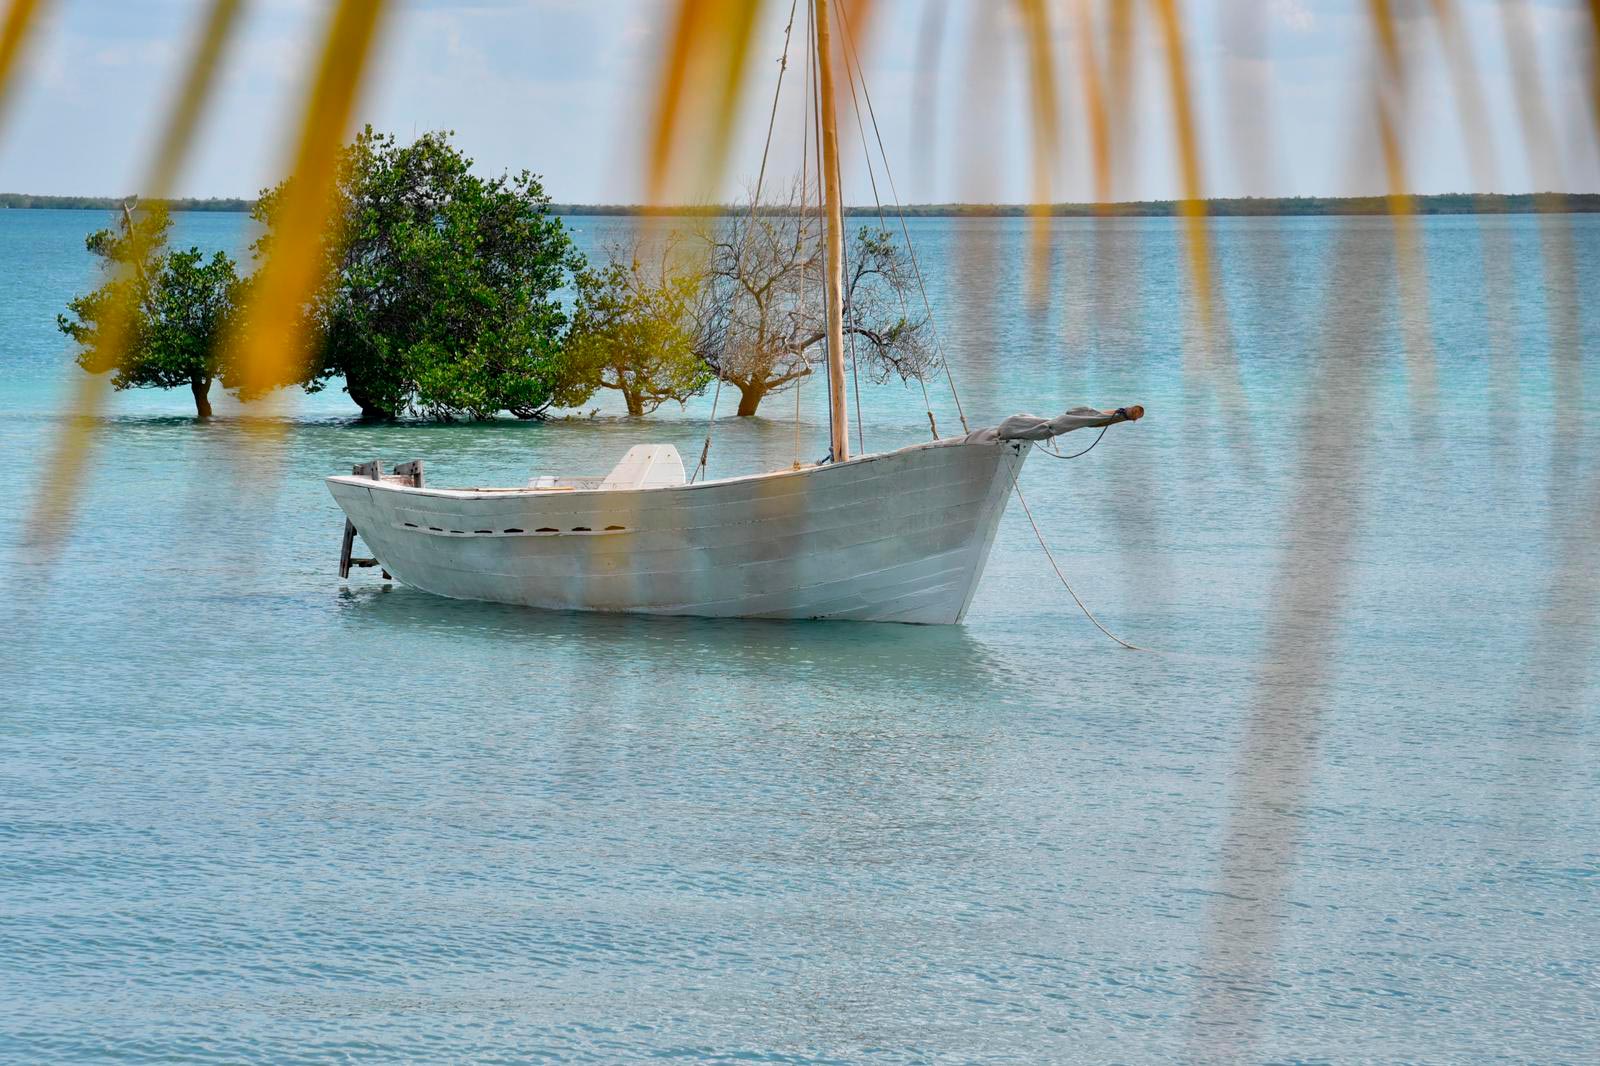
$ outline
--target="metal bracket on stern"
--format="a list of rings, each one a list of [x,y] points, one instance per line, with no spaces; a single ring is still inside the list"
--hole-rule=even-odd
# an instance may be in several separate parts
[[[354,476],[363,476],[379,481],[405,485],[419,488],[423,486],[423,460],[414,460],[397,464],[392,473],[384,475],[382,461],[374,460],[369,462],[353,465],[352,472]],[[339,576],[343,579],[348,578],[351,567],[371,567],[380,565],[376,558],[352,556],[354,539],[358,532],[348,516],[344,525],[339,566]],[[391,575],[385,570],[381,570],[383,579],[391,581]]]

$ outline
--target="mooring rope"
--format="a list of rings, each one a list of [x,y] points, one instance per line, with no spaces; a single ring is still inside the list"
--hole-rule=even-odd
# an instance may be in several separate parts
[[[1141,651],[1147,650],[1121,638],[1112,632],[1095,617],[1075,591],[1055,559],[1017,481],[1020,463],[1010,471],[1013,487],[1039,544],[1056,575],[1083,614],[1105,635],[1120,645],[1130,650]],[[1095,446],[1090,445],[1080,456]],[[1059,458],[1076,458],[1064,456]]]
[[[1075,459],[1084,455],[1093,450],[1104,437],[1110,425],[1101,428],[1100,433],[1091,444],[1080,452],[1069,455],[1062,455],[1055,449],[1053,440],[1049,442],[1052,447],[1045,447],[1044,442],[1040,442],[1040,450],[1046,455],[1053,458],[1066,460]]]

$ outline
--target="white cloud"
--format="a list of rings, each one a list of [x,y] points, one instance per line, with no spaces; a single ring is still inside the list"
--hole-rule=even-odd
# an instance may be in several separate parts
[[[1270,16],[1274,24],[1295,33],[1306,34],[1314,31],[1316,27],[1316,19],[1311,10],[1306,7],[1302,0],[1271,0],[1269,7]]]
[[[630,200],[640,195],[640,160],[671,6],[658,0],[407,0],[397,7],[359,117],[406,137],[415,129],[450,128],[485,172],[531,168],[561,201]],[[1364,7],[1352,0],[1184,0],[1183,11],[1205,164],[1215,193],[1326,193],[1351,164],[1351,134],[1365,119],[1370,29]],[[59,4],[23,68],[0,141],[0,190],[107,194],[130,188],[161,119],[204,7],[203,0],[152,0],[137,5]],[[1015,19],[974,19],[981,5],[953,5],[945,22],[935,93],[918,92],[924,7],[920,0],[878,0],[869,68],[874,104],[903,192],[925,199],[1026,197],[1029,181],[1026,61]],[[224,70],[183,189],[194,194],[247,195],[276,179],[328,15],[324,0],[257,0]],[[1178,191],[1159,27],[1142,15],[1135,51],[1135,90],[1116,126],[1131,143],[1126,196],[1165,197]],[[1502,178],[1512,188],[1528,180],[1496,2],[1469,0],[1459,5],[1475,45],[1489,107],[1485,121],[1508,162]],[[786,5],[769,0],[755,41],[726,192],[753,175],[760,154]],[[1554,110],[1579,74],[1578,39],[1587,39],[1583,4],[1540,0],[1529,7],[1547,99]],[[1066,4],[1052,6],[1063,107],[1066,195],[1086,196],[1087,146],[1078,50]],[[1471,188],[1449,106],[1423,111],[1432,128],[1413,130],[1418,188]],[[1450,97],[1451,82],[1436,56],[1426,7],[1406,4],[1417,98]],[[798,165],[798,89],[786,88],[773,163],[780,170]],[[851,131],[846,194],[859,202],[871,198]],[[1269,147],[1271,167],[1242,159],[1241,150]],[[1252,120],[1241,121],[1230,97],[1250,94]],[[1574,178],[1592,186],[1596,168],[1587,163]],[[1579,144],[1568,154],[1592,160],[1594,147]],[[931,99],[936,122],[921,117]]]

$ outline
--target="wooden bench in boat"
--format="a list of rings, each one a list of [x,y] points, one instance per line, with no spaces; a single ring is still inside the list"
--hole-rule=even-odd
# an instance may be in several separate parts
[[[686,479],[685,469],[676,448],[669,444],[646,444],[633,446],[597,487],[602,490],[634,490],[685,484]]]

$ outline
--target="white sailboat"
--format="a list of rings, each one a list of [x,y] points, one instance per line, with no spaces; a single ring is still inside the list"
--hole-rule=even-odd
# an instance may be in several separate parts
[[[348,569],[350,537],[358,532],[384,570],[405,584],[442,596],[556,609],[734,617],[960,623],[971,603],[1015,479],[1033,444],[1078,428],[1107,426],[1142,416],[1142,408],[1077,409],[1050,420],[1019,414],[993,427],[885,453],[849,456],[843,334],[843,230],[826,0],[815,0],[826,246],[827,355],[832,450],[824,463],[738,477],[688,481],[680,455],[669,445],[636,445],[605,477],[539,477],[527,486],[503,489],[423,487],[418,463],[407,476],[386,479],[374,463],[358,475],[329,477],[326,484],[348,518],[344,570]]]

